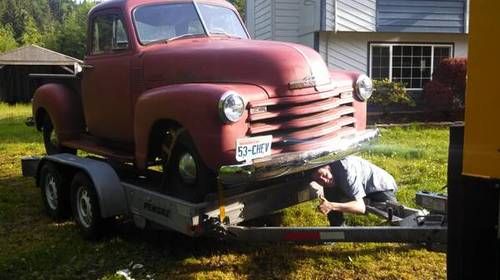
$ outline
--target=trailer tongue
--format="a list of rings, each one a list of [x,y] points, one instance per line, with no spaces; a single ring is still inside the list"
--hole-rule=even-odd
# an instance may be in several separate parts
[[[416,227],[392,227],[384,226],[362,227],[252,227],[230,226],[222,226],[227,231],[226,236],[239,240],[262,242],[276,242],[283,241],[315,243],[334,242],[392,242],[401,243],[446,244],[446,227],[440,226]]]
[[[255,242],[286,242],[315,243],[336,242],[381,242],[416,243],[430,245],[446,245],[447,237],[446,213],[439,210],[446,208],[447,201],[445,196],[426,192],[418,192],[415,197],[420,206],[427,205],[431,212],[409,208],[398,204],[390,203],[367,204],[367,211],[387,220],[391,226],[338,227],[248,227],[235,225],[221,224],[219,218],[206,218],[203,222],[205,232],[219,238]]]

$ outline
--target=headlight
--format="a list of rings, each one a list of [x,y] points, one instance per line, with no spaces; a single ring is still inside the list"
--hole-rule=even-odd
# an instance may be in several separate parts
[[[371,96],[373,92],[373,85],[372,81],[368,76],[364,75],[360,75],[356,82],[356,91],[357,97],[361,100],[359,101],[364,101],[368,100]]]
[[[242,116],[245,110],[245,104],[243,98],[237,93],[233,91],[227,91],[221,98],[218,105],[219,109],[219,113],[221,118],[224,122],[237,122]]]

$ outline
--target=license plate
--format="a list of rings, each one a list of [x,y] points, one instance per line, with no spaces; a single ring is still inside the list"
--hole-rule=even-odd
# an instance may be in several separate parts
[[[236,148],[236,160],[241,162],[242,161],[249,161],[254,159],[263,157],[271,155],[271,151],[272,135],[267,135],[265,136],[243,138],[237,139]]]

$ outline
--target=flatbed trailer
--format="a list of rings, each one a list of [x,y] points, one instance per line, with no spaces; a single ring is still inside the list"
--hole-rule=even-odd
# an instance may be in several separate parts
[[[66,179],[62,182],[69,182],[71,178],[80,173],[90,177],[97,195],[97,207],[100,217],[104,219],[119,216],[130,216],[137,227],[144,228],[150,225],[179,232],[194,237],[205,235],[223,239],[257,242],[305,242],[310,243],[339,242],[383,242],[416,243],[431,245],[446,243],[447,230],[446,223],[446,197],[425,193],[417,193],[417,201],[431,211],[407,208],[401,205],[388,203],[381,205],[367,204],[367,211],[387,219],[389,226],[355,227],[261,227],[240,226],[242,222],[267,215],[274,212],[318,197],[317,190],[310,187],[306,176],[289,176],[284,180],[260,186],[234,186],[230,188],[224,187],[220,184],[217,192],[208,196],[206,200],[200,203],[192,203],[170,196],[160,189],[159,175],[152,171],[148,174],[135,174],[132,166],[118,165],[99,158],[81,157],[70,154],[58,154],[42,157],[30,157],[22,159],[22,175],[35,178],[37,186],[41,187],[44,183],[40,174],[44,165],[51,165]],[[76,220],[80,217],[74,214]]]

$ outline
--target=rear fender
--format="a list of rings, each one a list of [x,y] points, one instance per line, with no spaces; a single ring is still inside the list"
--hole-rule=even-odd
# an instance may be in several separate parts
[[[45,116],[48,114],[51,120],[60,141],[62,141],[74,138],[84,131],[85,127],[84,117],[82,107],[81,98],[79,94],[74,92],[64,85],[52,83],[43,85],[36,90],[33,99],[33,103],[32,107],[34,120],[37,128],[41,130]]]
[[[135,123],[136,163],[139,168],[146,168],[151,131],[157,121],[171,121],[185,128],[193,140],[198,152],[206,165],[215,172],[220,165],[235,163],[234,155],[236,139],[246,135],[248,128],[246,121],[249,112],[245,112],[241,119],[235,123],[224,123],[219,116],[218,103],[222,95],[230,90],[238,92],[244,99],[246,104],[251,101],[268,98],[265,92],[258,86],[221,84],[183,84],[162,87],[151,90],[141,95],[136,104],[135,111]]]

